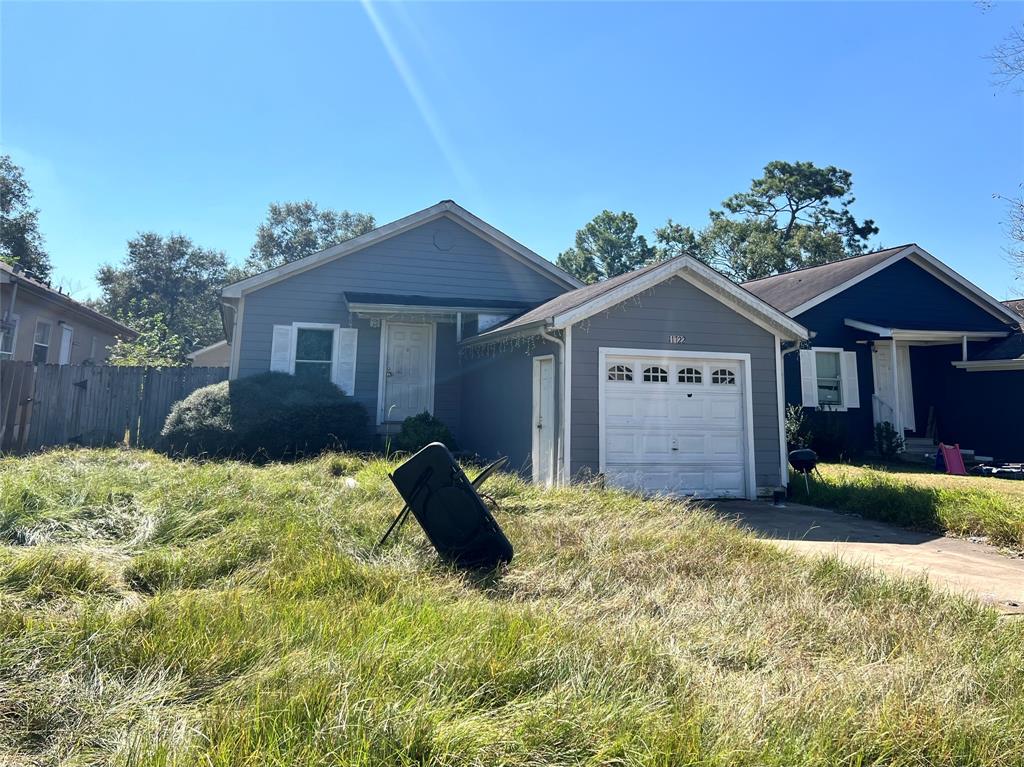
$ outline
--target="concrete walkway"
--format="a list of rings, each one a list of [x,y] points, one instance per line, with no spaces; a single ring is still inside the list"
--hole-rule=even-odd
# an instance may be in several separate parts
[[[890,573],[914,575],[924,573],[937,585],[974,596],[1004,613],[1024,615],[1024,560],[1004,556],[990,546],[961,539],[915,532],[859,517],[792,503],[780,508],[765,502],[737,501],[720,501],[712,504],[719,514],[735,520],[761,537],[803,554],[835,554],[852,563],[865,564]]]

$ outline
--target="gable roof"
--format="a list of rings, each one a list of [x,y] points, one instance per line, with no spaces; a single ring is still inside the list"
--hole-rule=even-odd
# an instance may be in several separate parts
[[[444,200],[434,205],[374,229],[369,232],[308,256],[261,273],[226,286],[221,293],[224,298],[237,298],[248,292],[288,278],[294,275],[346,256],[432,221],[442,218],[451,220],[492,244],[500,250],[569,289],[580,287],[584,284],[554,264],[471,213],[451,200]]]
[[[684,255],[646,267],[554,297],[547,302],[495,328],[466,340],[468,344],[495,337],[527,331],[541,325],[557,329],[566,327],[622,302],[673,277],[680,276],[725,303],[750,320],[775,333],[798,339],[808,339],[808,330],[786,315],[700,261]]]
[[[15,268],[5,262],[0,261],[0,284],[17,284],[25,286],[32,292],[103,325],[107,326],[114,334],[122,334],[131,339],[137,338],[138,333],[134,329],[74,299],[69,295],[36,278],[30,276],[25,272]],[[17,305],[14,312],[17,313]]]
[[[903,259],[909,260],[1004,322],[1018,323],[1020,318],[1012,310],[989,295],[916,244],[912,243],[848,258],[823,265],[803,268],[743,283],[743,287],[792,317],[802,313]]]

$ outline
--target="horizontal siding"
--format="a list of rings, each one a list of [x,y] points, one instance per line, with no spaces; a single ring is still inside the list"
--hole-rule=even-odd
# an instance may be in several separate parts
[[[758,487],[775,487],[781,484],[780,469],[778,407],[776,384],[774,336],[683,279],[676,277],[637,297],[572,327],[572,358],[571,473],[597,472],[599,468],[599,350],[602,346],[677,352],[691,351],[745,353],[751,355],[751,365],[755,459],[755,479]],[[687,341],[680,345],[669,345],[668,336],[674,334],[684,335]]]
[[[484,356],[477,356],[471,350],[462,360],[463,375],[462,404],[462,447],[475,452],[488,461],[501,456],[509,456],[510,468],[527,476],[531,475],[532,437],[533,357],[553,353],[558,364],[557,348],[549,342],[538,340],[534,347],[521,346]],[[559,405],[561,401],[558,379],[556,374],[556,421],[560,418]]]
[[[366,321],[349,317],[342,294],[347,291],[515,301],[531,305],[540,303],[566,290],[551,278],[513,258],[451,220],[438,219],[353,254],[245,295],[237,375],[253,375],[269,369],[273,325],[297,322],[334,323],[359,328],[355,396],[375,414],[377,404],[380,332]],[[455,372],[458,364],[453,323],[439,325],[435,408],[455,429],[460,417],[459,399],[461,392]],[[434,244],[435,235],[446,238],[451,244],[450,250],[440,251]]]

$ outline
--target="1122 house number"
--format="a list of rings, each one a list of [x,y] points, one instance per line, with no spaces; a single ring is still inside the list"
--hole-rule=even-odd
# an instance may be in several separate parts
[[[669,343],[674,344],[680,344],[685,343],[686,337],[683,335],[669,335]]]

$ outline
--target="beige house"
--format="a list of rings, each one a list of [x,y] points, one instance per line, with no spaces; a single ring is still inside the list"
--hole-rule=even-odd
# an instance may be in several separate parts
[[[86,306],[60,291],[49,286],[0,261],[0,360],[30,361],[54,364],[103,364],[109,356],[109,350],[118,337],[133,339],[138,334],[132,329]]]
[[[222,340],[186,355],[193,367],[229,367],[231,351],[229,344],[226,340]]]

